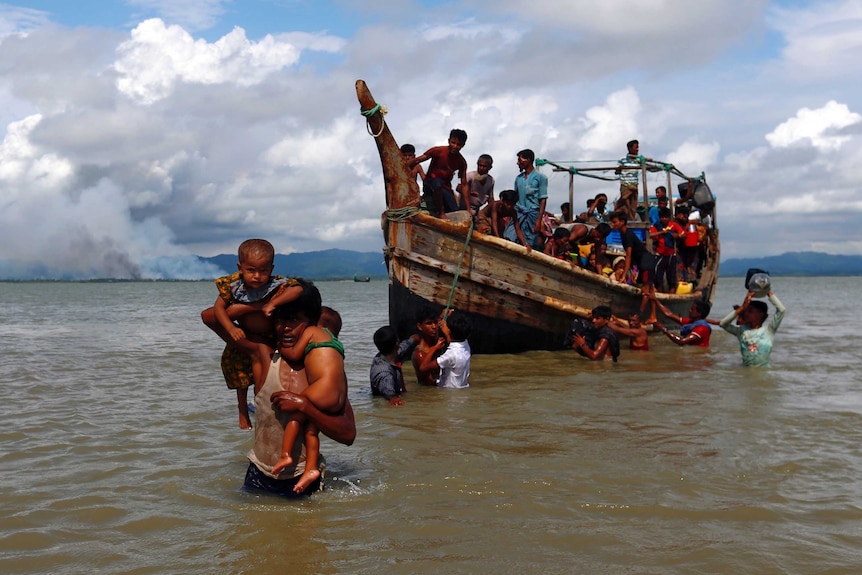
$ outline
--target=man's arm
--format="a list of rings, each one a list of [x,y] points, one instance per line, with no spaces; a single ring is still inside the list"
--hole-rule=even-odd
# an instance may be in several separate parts
[[[595,349],[589,347],[586,343],[586,339],[580,335],[574,335],[573,349],[579,350],[585,354],[590,360],[597,360],[603,358],[609,346],[609,341],[605,338],[601,338],[596,344]]]
[[[657,307],[661,312],[664,316],[671,320],[681,324],[682,320],[681,316],[675,314],[657,299],[653,293],[650,298],[656,303]]]
[[[303,414],[316,425],[319,430],[332,439],[345,445],[352,445],[355,439],[356,433],[354,414],[349,400],[346,401],[344,411],[338,415],[332,415],[322,412],[303,396],[294,394],[288,391],[278,391],[271,396],[273,407],[285,412],[297,411]]]
[[[688,335],[684,337],[670,331],[661,324],[657,322],[658,323],[653,324],[655,328],[662,332],[673,342],[681,346],[698,344],[701,340],[701,336],[694,330]]]
[[[771,331],[776,331],[780,325],[786,312],[786,308],[780,301],[775,294],[770,291],[768,294],[769,301],[776,307],[776,312],[771,321],[770,325]]]
[[[414,349],[418,344],[420,340],[419,334],[413,334],[407,339],[400,342],[398,349],[397,356],[399,361],[406,361],[410,357],[411,357]]]

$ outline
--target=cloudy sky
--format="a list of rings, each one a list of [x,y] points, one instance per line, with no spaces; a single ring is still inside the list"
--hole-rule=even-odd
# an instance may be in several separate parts
[[[608,160],[623,156],[627,139],[640,138],[642,154],[671,162],[690,175],[704,172],[718,198],[723,257],[762,256],[800,250],[862,255],[862,0],[531,0],[415,0],[34,0],[0,7],[0,277],[13,277],[37,268],[62,277],[153,277],[178,275],[164,263],[180,256],[232,253],[243,238],[264,236],[282,253],[338,248],[375,252],[383,247],[379,223],[384,201],[379,161],[356,102],[354,80],[365,78],[378,100],[389,107],[388,123],[399,143],[412,142],[420,150],[445,143],[450,128],[464,128],[470,136],[463,152],[472,166],[481,152],[493,154],[497,190],[510,186],[516,174],[515,153],[524,146],[551,160]],[[567,199],[567,177],[549,172],[551,208]],[[576,206],[595,193],[596,185],[577,181]],[[190,263],[182,266],[185,277],[209,273]],[[616,186],[605,182],[603,189],[613,196]]]

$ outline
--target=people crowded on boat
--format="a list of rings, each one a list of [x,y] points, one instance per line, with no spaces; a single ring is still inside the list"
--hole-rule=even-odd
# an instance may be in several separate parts
[[[493,207],[494,201],[494,188],[495,180],[489,173],[493,165],[493,158],[488,154],[481,154],[477,161],[477,169],[473,171],[468,172],[466,176],[466,186],[458,190],[461,196],[460,201],[460,207],[465,210],[469,210],[471,216],[475,218],[479,209],[487,203]]]
[[[464,190],[468,189],[466,180],[467,164],[460,152],[467,140],[467,135],[465,131],[457,128],[450,131],[447,145],[432,147],[420,156],[406,162],[406,166],[411,169],[427,160],[431,159],[424,181],[422,203],[427,211],[431,214],[442,219],[448,219],[446,214],[460,209],[460,203],[452,187],[452,180],[457,171],[460,180],[459,189]]]

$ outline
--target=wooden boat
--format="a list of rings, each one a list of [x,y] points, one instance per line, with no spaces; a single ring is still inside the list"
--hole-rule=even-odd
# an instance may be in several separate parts
[[[355,282],[370,282],[370,276],[359,276],[355,274],[354,273],[353,280]]]
[[[385,110],[378,106],[363,80],[356,81],[357,96],[370,133],[374,138],[382,162],[387,206],[382,222],[389,281],[389,320],[403,338],[415,332],[416,310],[427,303],[454,308],[457,313],[469,313],[473,323],[473,332],[469,339],[473,353],[510,353],[541,349],[559,349],[574,316],[586,316],[597,305],[610,305],[615,315],[623,317],[642,302],[639,288],[613,282],[607,278],[535,251],[528,253],[525,247],[498,237],[473,231],[468,214],[459,220],[449,213],[450,220],[439,219],[419,210],[420,192],[417,182],[403,162],[399,148],[384,119]],[[657,298],[675,313],[686,317],[694,299],[712,300],[718,275],[719,253],[718,233],[713,209],[708,222],[712,232],[706,260],[695,291],[688,294],[658,294]],[[672,175],[692,185],[693,181],[671,167],[667,171],[669,185]],[[574,178],[581,171],[570,169],[569,193],[571,198]],[[647,190],[645,170],[643,190]],[[554,169],[565,169],[554,163]],[[613,172],[615,164],[606,168]]]

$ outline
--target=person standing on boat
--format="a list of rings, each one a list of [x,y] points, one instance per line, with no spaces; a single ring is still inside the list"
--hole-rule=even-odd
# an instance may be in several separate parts
[[[768,325],[762,325],[768,316],[768,306],[764,301],[752,300],[755,292],[749,291],[742,305],[735,307],[734,311],[720,321],[719,325],[726,331],[734,335],[738,338],[744,366],[769,366],[775,333],[782,322],[786,309],[772,291],[768,292],[768,297],[776,309],[775,315]],[[741,324],[737,319],[741,317]]]
[[[642,314],[649,302],[650,306],[649,318],[643,323],[650,324],[656,321],[656,314],[654,292],[655,269],[658,261],[654,255],[648,251],[646,247],[633,231],[627,227],[627,218],[624,211],[613,211],[610,217],[610,224],[612,228],[620,233],[622,246],[625,252],[625,263],[623,276],[627,277],[633,264],[637,266],[640,274],[638,279],[642,285],[642,301],[640,309]]]
[[[469,211],[471,216],[475,218],[481,206],[485,205],[486,202],[493,207],[494,201],[494,189],[495,179],[488,173],[493,165],[493,158],[488,154],[481,154],[477,161],[477,170],[468,172],[466,176],[467,186],[459,190],[461,197],[461,208]]]
[[[518,192],[517,217],[512,220],[504,231],[504,238],[517,243],[518,239],[514,226],[519,226],[527,243],[527,248],[543,249],[543,238],[540,232],[545,212],[548,182],[547,176],[537,171],[534,166],[535,154],[531,149],[524,149],[517,153],[517,164],[521,173],[516,177],[514,188]]]
[[[431,159],[423,185],[423,201],[427,210],[431,215],[447,220],[446,213],[460,210],[459,202],[456,198],[452,186],[452,179],[457,171],[460,178],[460,190],[468,190],[466,177],[467,169],[466,161],[460,152],[467,140],[467,135],[465,131],[460,129],[454,129],[450,132],[448,145],[432,147],[420,156],[406,162],[407,167],[411,168],[427,160]]]
[[[615,209],[625,212],[629,220],[634,221],[637,215],[636,211],[638,200],[638,181],[641,173],[640,170],[643,158],[639,155],[639,140],[632,140],[627,143],[627,155],[618,161],[619,166],[615,172],[619,175],[620,183],[620,197],[616,205]]]

